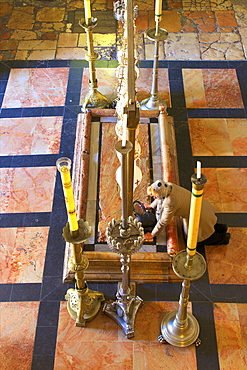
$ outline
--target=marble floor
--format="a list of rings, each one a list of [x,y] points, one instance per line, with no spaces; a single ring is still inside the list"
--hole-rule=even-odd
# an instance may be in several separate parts
[[[245,51],[247,40],[247,9],[244,1],[214,0],[173,0],[163,1],[162,27],[167,28],[171,36],[160,62],[160,93],[167,103],[169,115],[174,119],[180,185],[191,189],[190,177],[198,160],[202,161],[202,172],[208,177],[203,196],[216,207],[219,220],[228,224],[232,236],[228,246],[208,246],[200,250],[207,260],[207,270],[203,277],[191,284],[189,309],[199,321],[201,345],[179,348],[157,342],[161,322],[165,314],[177,308],[182,284],[137,284],[137,293],[145,301],[137,313],[134,339],[127,339],[114,321],[101,313],[84,328],[78,328],[68,314],[64,297],[70,284],[63,284],[63,270],[65,243],[61,233],[67,219],[61,183],[55,165],[58,158],[64,156],[73,159],[76,128],[87,84],[88,65],[85,59],[85,39],[75,28],[74,21],[83,5],[80,1],[35,2],[28,0],[24,3],[14,1],[1,1],[0,12],[0,200],[0,363],[7,369],[35,370],[70,369],[124,369],[239,370],[247,368],[247,207],[246,203],[247,183],[247,64]],[[137,94],[139,101],[149,95],[152,63],[152,45],[147,42],[142,32],[152,25],[153,4],[140,3],[138,30],[143,43]],[[107,40],[113,44],[102,47],[102,60],[97,61],[100,90],[112,99],[112,81],[117,63],[114,55],[116,43],[111,34]],[[91,289],[103,292],[106,300],[115,299],[116,283],[88,283]],[[93,2],[94,9],[105,11],[112,8],[112,3]],[[157,118],[150,118],[143,126],[157,125]],[[92,124],[103,125],[97,117]]]

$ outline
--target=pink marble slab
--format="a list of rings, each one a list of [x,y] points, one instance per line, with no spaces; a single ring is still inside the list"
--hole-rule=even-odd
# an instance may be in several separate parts
[[[68,80],[69,68],[64,67],[62,68],[29,68],[21,69],[17,68],[11,70],[3,101],[2,108],[34,107],[59,106],[64,106]]]
[[[186,104],[187,108],[244,108],[240,89],[237,76],[235,69],[206,69],[202,70],[192,69],[182,69]]]
[[[195,347],[191,346],[187,348],[179,348],[168,345],[161,344],[156,340],[160,332],[160,325],[164,316],[171,311],[178,309],[178,302],[147,302],[140,307],[136,316],[135,330],[135,334],[134,338],[130,340],[125,337],[121,328],[109,317],[99,313],[93,321],[87,323],[87,328],[80,328],[75,326],[75,321],[71,319],[67,311],[66,302],[61,302],[60,314],[59,318],[57,344],[54,369],[74,370],[81,369],[85,366],[87,369],[108,370],[123,369],[130,370],[149,369],[153,370],[160,369],[177,369],[182,368],[186,370],[197,370],[196,362]],[[191,304],[189,304],[189,311],[191,311]]]
[[[247,284],[247,228],[228,228],[229,232],[231,233],[231,237],[229,245],[215,246],[206,246],[207,265],[210,283],[213,284]]]
[[[247,368],[247,364],[246,347],[244,344],[246,344],[246,334],[244,337],[243,335],[246,331],[246,313],[244,315],[243,312],[246,312],[247,305],[246,304],[228,303],[216,303],[214,307],[214,315],[216,332],[218,352],[219,358],[220,368],[224,369],[243,370]]]
[[[247,168],[203,168],[202,173],[207,177],[207,182],[204,189],[204,197],[215,206],[218,212],[247,212]]]
[[[121,204],[120,187],[116,180],[116,171],[121,166],[115,149],[115,145],[118,140],[115,130],[115,123],[103,123],[102,128],[102,142],[101,149],[100,172],[100,188],[99,192],[100,210],[99,228],[100,240],[104,241],[105,230],[109,222],[114,218],[117,220],[121,219],[122,209]],[[136,132],[135,164],[141,170],[142,174],[141,182],[138,185],[134,190],[133,199],[138,199],[143,201],[147,201],[146,189],[150,182],[149,165],[149,161],[146,160],[149,156],[148,129],[148,124],[140,124]]]
[[[32,363],[32,356],[37,322],[39,302],[0,302],[0,331],[1,335],[0,342],[0,362],[3,369],[13,369],[30,370]]]
[[[0,187],[0,213],[44,212],[51,212],[53,199],[56,171],[56,167],[25,167],[23,168],[0,168],[0,175],[1,180]]]
[[[24,117],[20,118],[6,118],[0,119],[0,155],[21,155],[44,154],[54,154],[59,153],[62,123],[63,117]]]
[[[22,227],[17,228],[0,228],[0,238],[1,242],[0,249],[0,284],[13,283],[41,283],[42,281],[45,258],[49,228],[49,227]]]

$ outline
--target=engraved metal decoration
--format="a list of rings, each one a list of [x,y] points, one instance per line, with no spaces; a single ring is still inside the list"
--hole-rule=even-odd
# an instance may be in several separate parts
[[[158,68],[159,50],[159,46],[160,42],[165,40],[168,36],[168,32],[165,29],[159,28],[159,22],[161,17],[156,17],[156,27],[148,30],[147,33],[147,38],[153,41],[154,41],[154,59],[153,64],[152,85],[151,90],[149,98],[143,100],[140,104],[140,109],[143,110],[158,110],[160,105],[164,106],[166,109],[166,105],[165,101],[159,98],[158,87]]]
[[[203,189],[206,182],[206,178],[203,174],[199,179],[195,174],[191,176],[192,186],[192,192],[190,214],[188,235],[187,244],[187,249],[179,252],[173,259],[172,268],[178,277],[184,279],[182,285],[182,290],[179,301],[179,306],[178,311],[174,311],[167,314],[163,319],[161,325],[161,334],[157,339],[162,343],[169,343],[172,345],[179,347],[185,347],[194,343],[197,347],[201,342],[199,338],[199,324],[196,318],[191,314],[187,312],[187,308],[189,299],[189,295],[190,281],[199,279],[206,272],[206,262],[203,256],[196,251],[196,248],[202,201]]]
[[[86,223],[80,218],[78,222],[79,227],[78,232],[72,234],[70,231],[68,222],[63,229],[63,236],[66,241],[71,244],[73,251],[73,256],[70,258],[69,263],[70,270],[75,273],[76,284],[75,285],[75,289],[69,288],[65,297],[67,301],[67,308],[70,315],[76,322],[76,326],[85,327],[87,321],[91,320],[96,316],[100,309],[101,303],[104,299],[103,293],[91,290],[88,287],[84,277],[84,271],[88,268],[89,262],[82,252],[82,243],[91,236],[91,228],[86,220]]]
[[[83,105],[83,111],[85,111],[85,108],[109,108],[110,104],[109,100],[102,94],[97,90],[98,86],[97,78],[96,77],[95,60],[97,60],[99,56],[94,50],[93,43],[93,29],[97,24],[97,18],[90,18],[88,24],[79,20],[79,25],[85,30],[87,38],[87,42],[88,52],[84,58],[89,62],[89,71],[90,75],[89,84],[89,91],[85,98]]]
[[[116,145],[116,149],[122,156],[121,166],[122,174],[121,178],[122,182],[122,219],[117,221],[114,218],[108,225],[106,232],[107,243],[111,251],[120,254],[120,261],[122,265],[121,269],[122,273],[122,282],[118,284],[118,289],[116,295],[116,301],[104,304],[103,312],[114,319],[122,328],[127,338],[132,338],[134,335],[134,329],[135,317],[138,309],[142,302],[142,299],[136,295],[135,283],[130,283],[130,270],[129,266],[131,255],[140,249],[143,243],[144,231],[140,222],[131,216],[128,217],[128,196],[126,184],[127,176],[127,155],[132,149],[132,144],[128,141],[124,142],[118,141]]]

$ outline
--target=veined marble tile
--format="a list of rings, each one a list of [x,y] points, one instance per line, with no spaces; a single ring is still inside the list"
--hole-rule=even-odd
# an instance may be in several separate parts
[[[140,73],[138,78],[136,82],[137,94],[137,99],[140,103],[143,99],[149,98],[150,97],[150,93],[152,86],[152,79],[153,69],[151,68],[140,68],[139,71]],[[159,98],[164,100],[169,108],[171,106],[170,93],[170,89],[168,75],[168,69],[162,68],[160,68],[158,74],[158,88]]]
[[[120,168],[120,161],[115,149],[115,145],[118,140],[115,130],[115,124],[111,123],[104,123],[102,126],[102,140],[100,166],[100,183],[99,196],[100,218],[98,227],[100,232],[99,241],[104,241],[105,230],[109,222],[114,218],[117,220],[121,220],[121,205],[120,184],[117,183],[116,178],[116,173]],[[148,131],[148,127],[146,123],[138,126],[136,133],[135,158],[135,173],[141,172],[137,180],[139,183],[134,190],[133,199],[139,199],[142,201],[146,201],[147,197],[146,192],[147,187],[150,182],[149,171],[149,154]]]
[[[183,75],[185,94],[186,104],[187,108],[244,108],[239,85],[235,69],[215,69],[195,70],[183,69]]]
[[[244,329],[241,325],[238,307],[243,313],[242,307],[245,306],[245,311],[247,306],[246,305],[239,305],[235,303],[216,303],[214,306],[214,316],[218,349],[220,368],[225,369],[242,370],[246,369],[247,365],[247,361],[244,344],[242,336],[243,328],[246,332],[246,319],[243,323]],[[241,320],[243,320],[243,316],[241,316]]]
[[[207,182],[205,186],[204,193],[204,197],[216,207],[217,212],[229,212],[227,213],[236,212],[247,212],[247,168],[203,168],[202,172],[207,178]]]
[[[0,197],[1,201],[0,209],[0,213],[46,212],[51,212],[52,208],[56,171],[56,167],[27,167],[23,168],[0,168],[0,175],[1,180],[0,187]]]
[[[49,227],[21,227],[19,228],[0,228],[0,237],[1,241],[0,250],[0,284],[13,283],[41,283],[43,274]]]
[[[205,108],[206,106],[206,102],[205,91],[204,87],[202,70],[200,69],[182,69],[182,73],[184,86],[184,91],[185,95],[186,105],[189,108]]]
[[[2,107],[6,108],[31,107],[64,106],[66,96],[69,68],[63,68],[27,68],[21,69],[17,68],[11,70],[4,98]]]
[[[114,68],[96,68],[96,76],[98,83],[98,88],[97,90],[111,101],[115,99],[117,96],[117,90],[118,80],[116,76],[116,69]],[[85,99],[85,98],[89,91],[89,69],[84,67],[82,83],[81,96],[80,104],[82,105]]]
[[[108,369],[112,370],[117,368],[127,370],[151,369],[153,370],[167,368],[173,369],[181,367],[181,363],[186,364],[182,369],[189,370],[196,370],[196,365],[195,346],[190,346],[186,348],[178,348],[158,343],[157,338],[160,333],[160,324],[165,315],[171,311],[177,310],[178,306],[178,302],[145,302],[138,310],[135,323],[135,335],[132,341],[126,338],[122,330],[115,321],[105,315],[99,313],[94,320],[88,323],[86,328],[79,328],[75,326],[75,321],[71,319],[67,311],[66,302],[61,302],[55,362],[55,369],[81,369],[84,363],[93,368],[102,369]],[[191,312],[191,305],[189,302],[188,311]]]
[[[211,69],[203,70],[203,80],[204,82],[206,99],[208,108],[244,108],[240,89],[237,76],[235,69],[217,69],[213,70]]]
[[[215,246],[206,246],[207,265],[210,283],[213,284],[247,284],[247,228],[229,228],[229,232],[231,233],[231,237],[229,245]]]
[[[6,118],[0,119],[0,155],[21,155],[44,154],[54,154],[59,153],[61,130],[63,117],[24,117],[20,118]]]
[[[247,155],[247,119],[221,119],[189,119],[190,137],[191,137],[192,151],[194,156],[233,156],[231,155],[243,156]]]
[[[5,369],[17,369],[28,370],[31,368],[32,360],[32,356],[37,322],[39,302],[0,302],[0,329],[1,335],[0,356],[0,360]]]

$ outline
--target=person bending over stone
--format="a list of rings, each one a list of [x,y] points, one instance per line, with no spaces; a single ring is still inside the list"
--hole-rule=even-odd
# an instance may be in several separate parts
[[[191,192],[184,188],[173,183],[157,180],[147,188],[147,194],[155,198],[151,204],[144,203],[145,208],[155,208],[157,222],[150,235],[150,233],[145,234],[145,239],[151,238],[157,235],[169,222],[173,216],[177,216],[182,217],[184,232],[187,236],[190,209],[191,199]],[[201,214],[198,233],[198,241],[197,246],[210,245],[228,245],[230,238],[230,233],[227,233],[227,225],[217,223],[217,219],[214,206],[207,201],[203,199],[202,202]]]

